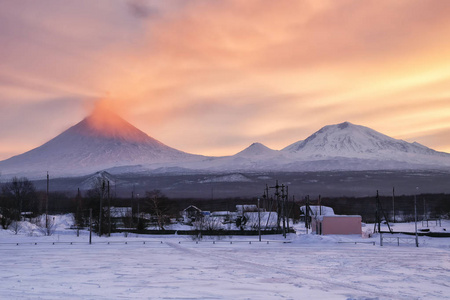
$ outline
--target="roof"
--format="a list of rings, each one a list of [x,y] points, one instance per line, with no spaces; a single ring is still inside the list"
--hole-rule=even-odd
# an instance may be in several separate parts
[[[203,211],[197,207],[193,205],[191,205],[189,206],[182,211],[192,210],[191,209],[201,212]]]
[[[324,216],[334,216],[335,214],[333,208],[325,206],[314,205],[310,205],[310,215],[317,216],[321,215]],[[299,210],[305,214],[306,206],[301,206]]]

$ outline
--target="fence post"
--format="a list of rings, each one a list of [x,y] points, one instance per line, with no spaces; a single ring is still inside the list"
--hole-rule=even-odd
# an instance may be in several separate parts
[[[380,231],[380,246],[383,246],[383,241],[382,234]]]

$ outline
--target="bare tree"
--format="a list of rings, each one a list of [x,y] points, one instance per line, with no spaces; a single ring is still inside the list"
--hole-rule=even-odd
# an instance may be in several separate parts
[[[203,216],[201,217],[196,219],[193,223],[194,228],[197,230],[202,230],[213,231],[218,230],[222,228],[222,222],[221,218],[217,217],[209,216]]]
[[[146,197],[144,205],[144,209],[152,215],[156,220],[158,226],[160,230],[165,230],[164,226],[170,223],[170,219],[168,215],[169,209],[168,198],[158,190],[154,190],[146,193]]]
[[[0,197],[0,224],[3,229],[8,229],[9,225],[10,226],[14,219],[16,212],[15,206],[13,200],[1,194]]]
[[[2,193],[4,198],[11,201],[12,217],[13,220],[20,221],[22,212],[27,211],[36,212],[36,203],[37,205],[36,196],[36,190],[32,182],[25,177],[17,178],[19,177],[13,177],[12,180],[3,185],[2,189]]]

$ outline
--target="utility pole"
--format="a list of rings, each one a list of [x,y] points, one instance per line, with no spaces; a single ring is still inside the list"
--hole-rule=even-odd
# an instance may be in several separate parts
[[[289,217],[291,210],[289,208],[289,201],[288,190],[288,186],[286,186],[286,193],[285,197],[286,201],[286,220],[287,228],[287,232],[288,234],[290,230],[289,223]]]
[[[134,187],[133,190],[131,193],[131,218],[130,229],[133,226],[134,222],[134,218],[135,214],[133,214],[133,204],[134,200],[133,202],[134,198]]]
[[[47,170],[47,178],[46,195],[46,227],[46,235],[49,235],[49,227],[48,210],[49,192],[49,174]]]
[[[395,223],[395,187],[393,187],[392,192],[392,202],[393,218],[393,223]]]
[[[110,237],[111,233],[111,211],[110,194],[110,183],[108,179],[107,184],[107,188],[108,206],[108,237]]]
[[[417,191],[414,195],[414,203],[415,219],[415,237],[416,247],[420,246],[419,245],[418,240],[417,223],[417,196],[416,198]],[[418,187],[416,187],[416,190],[418,190]]]
[[[280,227],[281,219],[283,214],[282,210],[282,206],[280,202],[280,195],[279,191],[278,191],[280,187],[278,184],[278,180],[276,180],[276,185],[273,187],[269,187],[275,189],[275,194],[277,206],[277,229],[279,230],[281,226]]]
[[[101,189],[100,202],[99,219],[99,236],[103,235],[102,234],[102,223],[103,205],[103,201],[105,186],[105,182],[103,179]]]
[[[319,210],[319,214],[321,217],[322,213],[321,198],[321,195],[318,196]]]
[[[389,224],[389,222],[386,214],[382,207],[381,202],[379,198],[379,194],[377,189],[376,200],[376,220],[374,226],[374,233],[376,233],[376,228],[378,224],[378,232],[381,232],[381,213],[383,214],[386,224],[387,225],[390,232],[392,233],[392,230]]]
[[[80,190],[78,187],[76,202],[77,207],[76,211],[76,215],[77,233],[77,237],[79,237],[79,232],[80,226],[79,222],[80,218],[80,198],[81,198],[80,194]]]
[[[257,201],[258,205],[258,228],[259,242],[261,242],[261,223],[260,208],[260,200],[259,197]]]
[[[92,244],[92,208],[90,208],[89,223],[89,244]]]
[[[281,205],[283,228],[283,237],[286,238],[286,213],[285,196],[285,192],[284,188],[285,188],[284,184],[282,184],[281,189]]]
[[[424,210],[423,216],[423,220],[427,220],[428,219],[427,215],[426,200],[427,199],[423,198],[423,205],[424,207],[423,212]]]
[[[269,209],[269,213],[268,216],[264,230],[267,230],[269,222],[271,219],[271,215],[273,208],[273,198],[270,198],[269,200],[269,194],[268,190],[269,188],[267,184],[264,190],[263,199],[265,199],[266,205],[268,206],[265,206]]]
[[[380,234],[380,222],[381,222],[379,214],[379,200],[378,189],[377,191],[376,198],[376,202],[375,219],[374,229],[373,231],[374,233],[379,232]],[[378,225],[378,229],[377,227]]]
[[[136,194],[137,198],[138,210],[137,209],[138,213],[138,229],[140,225],[139,226],[140,222],[140,207],[139,198],[139,194]]]

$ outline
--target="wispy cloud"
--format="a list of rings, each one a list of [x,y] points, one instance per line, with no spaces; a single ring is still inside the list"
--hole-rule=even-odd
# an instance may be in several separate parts
[[[450,77],[450,27],[450,3],[446,1],[356,1],[237,1],[85,1],[63,2],[46,0],[4,2],[0,3],[0,55],[3,59],[0,74],[1,101],[17,101],[25,109],[51,99],[76,99],[80,107],[94,99],[108,99],[135,124],[149,134],[167,144],[185,151],[206,154],[233,154],[256,140],[276,149],[304,138],[322,126],[347,120],[370,127],[397,138],[415,139],[430,147],[450,151],[448,135],[450,107],[448,81]],[[65,123],[53,122],[39,134],[46,138],[57,128],[61,130],[69,121],[76,122],[81,118],[79,113],[64,117]],[[38,146],[35,141],[16,125],[11,127],[25,141],[30,140],[28,147]],[[66,112],[60,104],[48,110],[54,116]],[[0,145],[8,145],[11,137],[0,134]],[[24,142],[17,152],[28,150]],[[6,106],[2,114],[13,108]]]

